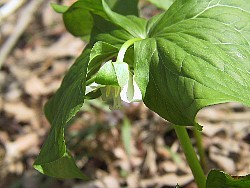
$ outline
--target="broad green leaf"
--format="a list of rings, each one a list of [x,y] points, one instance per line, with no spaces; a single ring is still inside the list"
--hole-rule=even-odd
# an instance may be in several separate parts
[[[53,3],[51,3],[51,7],[54,8],[52,9],[58,13],[63,13],[67,11],[68,7],[69,6],[60,5]]]
[[[55,95],[48,102],[45,107],[45,114],[50,123],[52,127],[47,139],[44,144],[39,155],[34,163],[34,167],[39,171],[47,175],[59,178],[79,178],[83,179],[85,177],[80,171],[75,164],[72,158],[68,152],[65,144],[64,135],[64,127],[69,121],[80,109],[84,101],[85,88],[87,67],[89,60],[90,49],[86,49],[71,68],[65,77],[59,89]]]
[[[97,42],[101,41],[106,43],[111,44],[116,47],[120,48],[124,42],[125,43],[128,40],[134,37],[126,31],[120,27],[104,19],[97,15],[93,15],[94,21],[94,25],[93,29],[91,33],[91,37],[90,44],[94,44]]]
[[[139,15],[138,12],[138,0],[125,0],[127,1],[121,0],[106,0],[107,3],[112,10],[120,14],[125,15],[133,15],[137,16]]]
[[[136,38],[145,38],[146,36],[146,20],[135,16],[124,16],[115,12],[112,11],[104,0],[102,0],[103,7],[106,14],[109,19],[112,23],[117,25],[124,29]]]
[[[105,17],[105,13],[103,11],[102,5],[100,0],[93,1],[91,0],[80,0],[76,2],[63,14],[63,19],[66,27],[69,32],[76,36],[84,36],[90,34],[91,30],[92,30],[93,20],[90,11],[96,14],[98,14],[104,17]]]
[[[250,4],[248,0],[176,0],[167,12],[149,21],[148,28],[149,38],[135,43],[135,72],[136,80],[143,94],[144,101],[147,106],[164,118],[177,125],[194,125],[197,112],[204,107],[215,104],[234,101],[250,106],[250,48],[249,44],[250,40]]]
[[[168,8],[172,5],[175,0],[147,0],[159,8],[163,9],[164,10],[168,10]]]
[[[54,161],[50,163],[36,164],[36,163],[33,165],[35,169],[44,174],[52,177],[59,178],[66,178],[64,179],[73,178],[77,178],[86,180],[89,179],[89,178],[84,175],[78,168],[76,165],[74,160],[71,155],[67,152],[65,152],[63,156],[55,161]]]
[[[99,43],[96,48],[94,48],[91,50],[87,47],[82,54],[76,61],[70,69],[66,75],[59,89],[53,97],[48,102],[45,107],[45,113],[47,118],[52,126],[51,130],[47,139],[43,146],[41,151],[34,164],[35,168],[42,173],[55,177],[60,178],[80,178],[84,179],[86,178],[80,171],[75,164],[73,159],[68,152],[65,144],[64,135],[64,127],[81,108],[85,98],[85,92],[87,68],[88,65],[93,63],[100,64],[103,62],[103,59],[108,59],[113,54],[115,54],[117,49],[107,44],[101,44]],[[86,96],[86,98],[94,98],[100,95],[100,91],[95,91],[98,93],[92,93]],[[105,47],[102,50],[101,47]]]
[[[128,40],[132,39],[134,37],[133,36],[120,27],[113,24],[96,15],[93,15],[94,21],[94,26],[91,35],[91,40],[89,44],[94,45],[91,51],[91,63],[90,63],[88,68],[89,70],[88,77],[92,75],[98,71],[100,64],[96,63],[96,61],[102,60],[102,63],[110,59],[116,55],[117,55],[118,51],[123,44],[124,43]],[[125,59],[127,63],[133,64],[133,49],[127,51],[125,55]],[[107,59],[103,58],[104,55],[108,58]],[[107,53],[111,54],[108,57],[107,54]]]
[[[208,175],[206,184],[206,188],[211,188],[215,187],[222,188],[245,188],[250,187],[250,175],[237,177],[232,177],[229,175],[221,171],[217,170],[211,170]]]
[[[80,36],[82,37],[90,34],[93,26],[93,18],[91,14],[95,14],[100,16],[103,18],[108,19],[104,10],[103,9],[102,1],[100,0],[79,0],[73,4],[63,15],[64,22],[66,27],[69,32],[76,36]],[[130,0],[126,1],[118,0],[107,0],[107,3],[112,6],[111,7],[114,11],[127,15],[138,15],[138,11],[137,7],[138,1],[136,0]],[[121,8],[121,7],[125,7],[126,8]]]

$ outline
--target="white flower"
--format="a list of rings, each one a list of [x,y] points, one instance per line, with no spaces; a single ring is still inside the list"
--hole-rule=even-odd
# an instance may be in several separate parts
[[[142,95],[140,90],[134,78],[134,76],[130,71],[128,64],[124,63],[125,62],[119,63],[115,62],[114,64],[112,61],[114,68],[115,72],[119,86],[111,85],[104,85],[96,83],[95,82],[86,87],[86,90],[85,95],[89,93],[98,89],[100,89],[102,94],[101,98],[102,98],[103,101],[112,101],[112,105],[110,107],[111,110],[114,110],[121,109],[122,105],[122,101],[129,103],[132,102],[137,102],[142,101]]]
[[[142,101],[142,95],[140,90],[135,80],[133,75],[130,72],[129,78],[125,86],[123,87],[120,95],[122,100],[125,102],[129,103],[132,102],[137,102]]]
[[[102,95],[101,97],[103,101],[107,101],[112,100],[112,105],[110,107],[111,110],[116,110],[121,109],[122,106],[120,94],[121,90],[122,89],[118,86],[107,86],[103,88],[101,88]]]

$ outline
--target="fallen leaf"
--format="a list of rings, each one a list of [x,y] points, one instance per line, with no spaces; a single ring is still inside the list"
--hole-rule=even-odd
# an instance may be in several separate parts
[[[27,80],[26,81],[24,84],[25,91],[30,95],[37,98],[38,97],[41,95],[49,94],[48,93],[47,88],[42,80],[40,79],[36,76],[33,76]]]
[[[18,102],[16,103],[5,103],[3,107],[4,111],[10,115],[12,116],[19,121],[24,122],[31,122],[34,117],[35,119],[35,112],[30,108],[23,103],[22,102]]]

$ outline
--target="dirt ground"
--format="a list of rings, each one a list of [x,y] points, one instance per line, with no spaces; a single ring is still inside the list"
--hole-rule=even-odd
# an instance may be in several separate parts
[[[120,111],[110,111],[108,105],[99,100],[87,101],[71,125],[66,128],[66,142],[70,150],[75,157],[78,166],[91,180],[87,182],[76,180],[59,180],[45,176],[33,169],[32,165],[48,133],[50,126],[43,113],[43,106],[58,88],[64,75],[86,44],[79,39],[72,36],[65,30],[61,16],[53,11],[50,6],[51,2],[61,3],[70,5],[73,1],[67,0],[39,0],[23,0],[19,7],[4,18],[0,17],[0,187],[20,187],[24,188],[39,187],[45,188],[49,187],[98,188],[110,187],[115,188],[123,187],[136,188],[163,188],[174,187],[176,183],[186,188],[195,188],[193,178],[171,124],[165,121],[157,115],[149,110],[142,103],[124,104],[124,108]],[[198,115],[198,122],[205,128],[202,132],[207,160],[207,170],[215,168],[220,169],[232,175],[244,175],[250,173],[250,109],[236,103],[228,103],[206,108],[200,111]],[[152,6],[146,4],[145,12],[156,11]],[[0,0],[0,12],[8,1]],[[191,130],[188,130],[195,147],[196,143]]]

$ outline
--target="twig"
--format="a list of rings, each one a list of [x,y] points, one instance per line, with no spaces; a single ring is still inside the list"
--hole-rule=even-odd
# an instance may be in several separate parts
[[[7,0],[0,0],[0,5],[2,5],[7,2],[9,1]]]
[[[7,17],[17,10],[26,0],[12,0],[3,5],[0,9],[0,23],[1,25],[4,19],[5,18]]]
[[[34,17],[33,15],[43,1],[44,0],[33,0],[27,5],[26,5],[20,14],[19,18],[16,25],[13,33],[7,40],[3,45],[0,51],[0,68],[5,60],[20,37],[23,33]]]

